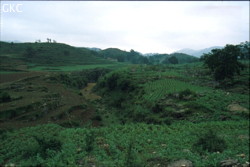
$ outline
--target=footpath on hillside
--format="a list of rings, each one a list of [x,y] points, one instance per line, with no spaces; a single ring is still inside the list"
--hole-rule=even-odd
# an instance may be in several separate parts
[[[96,100],[101,99],[101,97],[92,92],[93,87],[97,84],[95,83],[88,83],[86,87],[85,88],[81,90],[82,95],[86,98],[85,99],[90,100],[93,101],[91,100]]]

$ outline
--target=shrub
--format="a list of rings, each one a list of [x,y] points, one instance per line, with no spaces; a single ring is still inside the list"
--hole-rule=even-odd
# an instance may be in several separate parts
[[[214,131],[210,129],[200,136],[196,143],[193,144],[193,149],[199,153],[203,153],[204,151],[213,152],[218,152],[216,151],[223,152],[226,148],[227,146],[225,140],[218,136],[215,131]]]
[[[45,159],[48,158],[49,154],[48,155],[48,150],[59,151],[61,150],[62,144],[59,140],[54,139],[50,138],[52,139],[45,139],[34,136],[35,139],[38,143],[40,147],[39,151],[38,152],[40,153],[41,157]]]
[[[125,158],[124,167],[140,167],[144,166],[143,164],[136,154],[136,152],[134,148],[135,143],[133,142],[136,142],[132,139],[131,139],[128,146],[127,151],[125,155]]]
[[[92,120],[101,121],[102,121],[102,117],[99,115],[97,115],[93,117]]]
[[[10,102],[11,100],[11,99],[10,95],[6,92],[5,92],[1,94],[0,97],[0,102]]]
[[[94,144],[95,136],[93,131],[91,131],[87,133],[85,140],[86,144],[85,151],[88,153],[92,152],[92,151],[94,148]]]
[[[163,107],[160,105],[159,104],[155,104],[152,108],[152,112],[156,113],[160,113],[164,111]]]
[[[196,96],[196,93],[190,90],[190,89],[186,89],[182,91],[179,93],[179,98],[182,99],[188,96]]]
[[[136,87],[131,78],[126,71],[122,71],[124,72],[115,72],[109,73],[102,78],[97,82],[97,88],[107,88],[107,90],[112,91],[118,90],[119,91],[126,92],[130,92],[134,90],[135,90]]]

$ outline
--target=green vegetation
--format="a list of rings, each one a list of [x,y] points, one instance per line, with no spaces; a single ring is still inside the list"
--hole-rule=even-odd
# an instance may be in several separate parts
[[[212,53],[205,54],[202,58],[204,61],[204,62],[212,72],[216,80],[233,79],[234,75],[237,74],[239,75],[241,70],[244,68],[243,64],[241,64],[238,60],[239,57],[241,57],[241,53],[239,48],[237,46],[231,45],[227,45],[225,48],[221,49],[216,49],[212,50]]]
[[[218,136],[214,130],[210,129],[201,136],[200,137],[196,143],[194,143],[193,148],[198,152],[201,154],[207,151],[208,152],[223,152],[226,148],[226,144],[224,139]]]
[[[178,60],[175,56],[171,56],[173,57],[168,58],[168,61],[172,64],[178,64]]]
[[[210,166],[218,167],[228,159],[236,161],[241,165],[246,165],[249,160],[249,62],[246,58],[246,43],[239,45],[236,50],[234,46],[228,46],[221,50],[214,51],[205,58],[205,62],[218,53],[214,60],[216,64],[212,63],[213,69],[221,68],[226,72],[220,74],[223,79],[218,81],[213,77],[216,70],[211,73],[210,69],[188,55],[178,53],[157,55],[145,57],[133,50],[128,52],[113,48],[104,50],[80,48],[75,48],[67,45],[54,43],[16,44],[11,45],[1,42],[2,53],[0,87],[0,166],[89,166],[140,167],[169,166],[179,161],[185,161],[195,166]],[[236,60],[236,64],[240,62],[244,67],[237,76],[229,68],[222,68],[218,58],[228,59],[229,65],[235,67],[233,61],[236,56],[227,54],[228,50],[243,53]],[[51,60],[56,60],[61,56],[60,62],[46,62],[45,56],[51,56]],[[232,74],[233,80],[228,81],[229,73]],[[46,48],[46,54],[41,54],[41,52]],[[52,53],[59,54],[52,57]],[[86,57],[81,57],[84,52]]]
[[[115,63],[117,64],[102,64],[86,65],[80,65],[64,66],[54,66],[56,67],[50,66],[36,66],[30,65],[28,70],[33,71],[54,71],[63,72],[78,71],[90,69],[101,68],[105,68],[114,69],[119,68],[123,66],[127,66],[127,64],[119,63]]]
[[[149,58],[149,63],[152,64],[179,64],[177,63],[181,64],[197,62],[200,60],[196,57],[192,56],[182,53],[173,53],[171,54],[157,54],[150,56],[149,56],[148,60]]]
[[[10,96],[7,92],[4,92],[0,94],[0,103],[5,102],[10,102],[11,101],[11,97]]]
[[[43,68],[48,71],[58,70],[67,71],[71,71],[72,67],[73,66],[77,65],[77,69],[86,69],[85,65],[91,65],[96,67],[101,65],[114,64],[114,62],[104,59],[99,57],[97,52],[91,51],[89,49],[79,48],[73,47],[65,44],[55,43],[15,43],[13,44],[4,42],[0,42],[0,46],[1,50],[0,55],[1,61],[0,65],[2,71],[26,71],[30,68],[34,70]],[[65,66],[66,70],[62,67]]]
[[[219,162],[227,158],[236,158],[242,164],[249,159],[249,141],[248,137],[249,133],[249,121],[228,121],[226,122],[213,122],[196,124],[185,122],[181,122],[170,126],[162,125],[151,125],[141,124],[121,125],[99,128],[73,128],[67,129],[54,124],[41,125],[34,127],[25,128],[12,132],[5,132],[5,137],[1,139],[0,150],[0,163],[20,165],[23,166],[58,166],[92,165],[101,166],[131,166],[138,165],[143,166],[159,164],[163,166],[179,159],[188,159],[192,162],[194,166],[218,166]],[[227,147],[221,152],[208,152],[204,151],[202,155],[193,150],[193,146],[201,139],[196,134],[202,133],[206,128],[214,129],[223,140],[227,143]],[[239,157],[240,154],[245,156]]]

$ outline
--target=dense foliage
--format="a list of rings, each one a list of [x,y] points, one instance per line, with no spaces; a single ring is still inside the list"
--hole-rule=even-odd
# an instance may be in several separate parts
[[[212,50],[212,53],[205,54],[202,58],[203,61],[204,59],[204,62],[212,72],[216,80],[223,80],[227,78],[229,79],[233,79],[234,75],[237,74],[239,75],[244,66],[237,60],[241,57],[241,53],[240,50],[237,46],[231,45],[227,45],[225,48],[221,49],[216,49]]]
[[[245,138],[238,138],[243,135],[247,135],[248,131],[249,122],[228,121],[230,122],[214,122],[197,124],[182,122],[169,126],[148,125],[144,124],[124,125],[118,125],[109,127],[97,128],[70,128],[72,129],[63,128],[57,125],[49,124],[26,128],[11,132],[4,132],[0,141],[0,164],[16,165],[21,166],[71,166],[80,165],[87,166],[91,165],[100,166],[114,166],[125,167],[138,165],[150,167],[159,164],[162,166],[166,165],[178,159],[185,158],[191,160],[195,166],[218,166],[219,162],[229,157],[236,157],[240,154],[244,154],[244,158],[239,158],[239,162],[245,163],[249,156],[249,140]],[[202,154],[193,150],[193,145],[200,145],[200,141],[204,138],[197,135],[200,132],[205,130],[214,129],[221,135],[215,137],[213,133],[208,136],[204,136],[209,141],[217,145],[223,145],[218,141],[222,140],[227,143],[227,148],[223,147],[223,152],[217,153],[218,148],[210,150],[208,148],[214,148],[209,142],[204,142],[208,144],[202,149],[208,149],[210,152],[203,151]],[[216,139],[216,141],[211,140]]]
[[[69,87],[80,89],[82,89],[89,83],[97,82],[97,81],[100,77],[105,75],[106,73],[110,72],[110,69],[100,68],[94,68],[96,69],[92,69],[86,70],[78,71],[70,73],[62,73],[53,77],[50,77],[49,80],[54,81],[58,81],[64,84]]]

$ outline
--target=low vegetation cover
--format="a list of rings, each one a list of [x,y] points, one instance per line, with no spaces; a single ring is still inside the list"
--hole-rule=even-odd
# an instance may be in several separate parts
[[[128,53],[117,49],[97,50],[92,50],[84,48],[72,48],[68,45],[53,43],[46,44],[42,43],[29,44],[33,49],[27,49],[27,44],[11,44],[1,43],[3,62],[1,62],[0,87],[0,166],[62,166],[133,167],[198,166],[219,166],[249,166],[249,61],[246,52],[241,50],[239,46],[228,45],[223,49],[215,50],[201,58],[200,62],[191,61],[182,65],[182,60],[186,59],[186,55],[176,53],[172,55],[155,55],[142,60],[139,53],[132,50]],[[85,58],[74,59],[65,66],[66,59],[62,58],[62,63],[44,63],[38,64],[38,59],[42,59],[43,55],[37,52],[38,56],[30,61],[25,60],[24,54],[31,54],[42,46],[58,52],[68,48],[70,53],[63,52],[58,55],[76,57],[83,51],[94,56],[85,61],[89,64],[74,66],[74,62]],[[228,58],[228,66],[236,69],[233,73],[218,61]],[[224,71],[218,80],[217,76],[217,70]],[[89,63],[94,59],[103,62],[94,64]],[[210,61],[215,61],[216,66],[211,67]],[[7,64],[7,60],[12,62],[16,65]],[[230,53],[237,52],[238,56]],[[83,65],[86,68],[78,68]]]
[[[11,164],[25,166],[77,166],[75,165],[89,166],[93,165],[100,166],[154,166],[160,164],[157,166],[165,166],[179,159],[187,159],[191,161],[194,166],[219,166],[220,162],[227,158],[236,158],[240,163],[244,164],[249,158],[249,148],[245,146],[249,145],[248,132],[248,121],[229,121],[225,122],[212,122],[196,124],[188,122],[181,122],[169,126],[165,125],[131,124],[97,128],[64,128],[53,124],[41,125],[34,127],[24,128],[17,131],[2,133],[0,163]],[[216,134],[209,131],[216,131]]]

